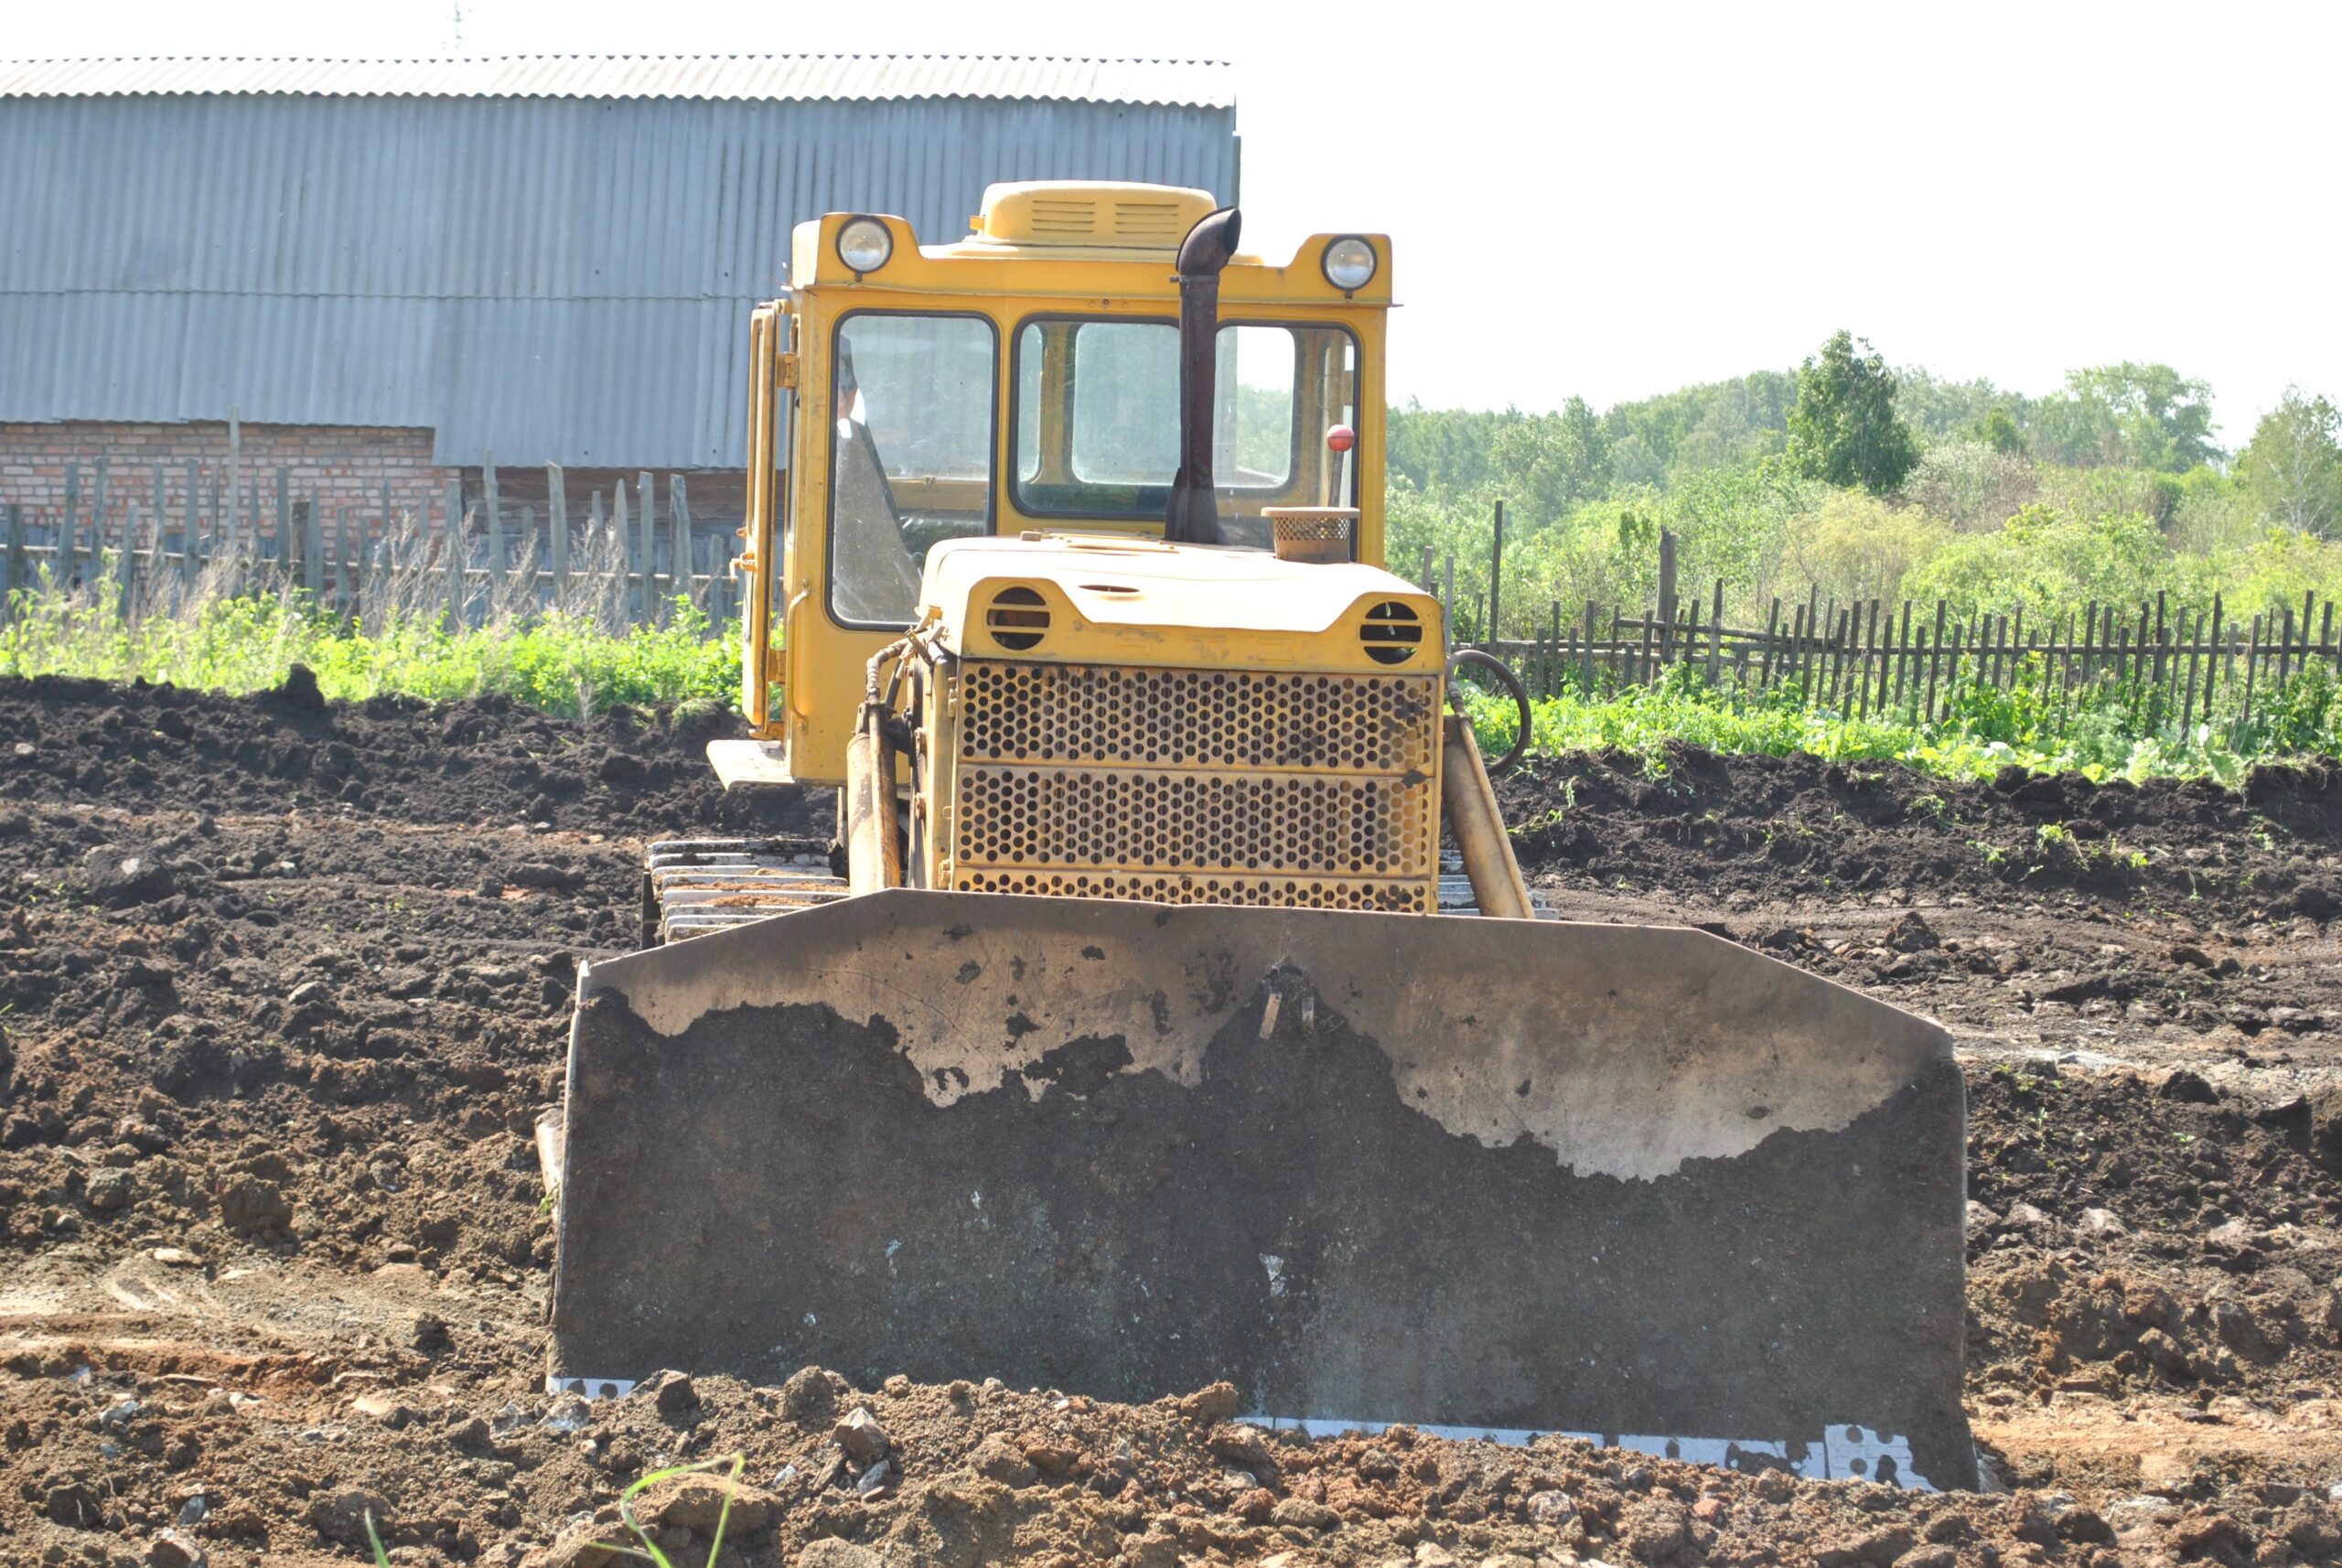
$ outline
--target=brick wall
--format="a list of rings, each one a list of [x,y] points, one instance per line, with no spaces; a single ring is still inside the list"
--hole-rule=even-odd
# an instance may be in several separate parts
[[[199,464],[198,488],[207,532],[215,532],[210,517],[215,479],[225,493],[229,466],[229,435],[225,423],[149,424],[101,422],[0,424],[0,502],[23,504],[26,522],[38,529],[56,524],[63,515],[70,466],[80,469],[79,527],[87,530],[98,499],[97,462],[105,459],[104,508],[108,540],[118,540],[134,499],[145,527],[152,521],[156,463],[163,464],[166,514],[175,532],[185,517],[188,462]],[[249,515],[252,484],[260,483],[263,532],[274,529],[275,470],[285,467],[292,498],[315,499],[328,519],[338,506],[370,517],[378,514],[386,480],[394,513],[438,498],[447,471],[432,463],[432,433],[428,429],[246,425],[240,427],[243,496],[235,508],[239,529]]]
[[[215,480],[225,493],[230,458],[226,424],[146,424],[106,422],[0,424],[0,505],[22,504],[25,522],[42,539],[63,517],[70,467],[79,465],[78,530],[86,540],[99,493],[97,463],[105,460],[104,501],[107,542],[119,542],[133,500],[139,509],[142,538],[152,525],[156,465],[162,463],[167,531],[175,534],[185,520],[188,462],[199,464],[198,490],[207,534],[220,532],[210,519]],[[422,507],[434,532],[444,526],[446,484],[459,479],[467,507],[478,511],[485,490],[478,467],[442,467],[432,461],[433,434],[429,429],[245,425],[239,432],[244,496],[233,505],[239,532],[250,516],[252,485],[259,483],[261,532],[274,531],[276,469],[285,467],[290,499],[314,501],[331,537],[338,508],[347,510],[352,528],[378,532],[385,482],[392,518]],[[693,513],[701,535],[737,528],[744,504],[744,477],[733,471],[688,474]],[[532,508],[541,529],[546,521],[547,476],[543,468],[499,467],[500,497],[508,527],[517,540],[522,506]],[[583,530],[595,491],[608,510],[613,485],[627,482],[629,506],[639,518],[639,498],[632,471],[572,469],[564,474],[573,525]],[[670,499],[669,474],[654,475],[654,521],[663,546]]]

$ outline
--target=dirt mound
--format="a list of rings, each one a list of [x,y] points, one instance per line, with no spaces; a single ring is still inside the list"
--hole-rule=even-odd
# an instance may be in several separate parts
[[[1967,839],[2037,835],[2030,804],[1999,790],[1950,791],[1891,769],[1865,782],[1811,763],[1681,759],[1665,788],[1593,762],[1506,784],[1528,860],[1545,884],[1602,910],[1623,877],[1778,955],[1922,1008],[2088,1028],[2097,1064],[1977,1059],[1971,1076],[1971,1406],[2013,1495],[1945,1498],[1695,1466],[1553,1439],[1520,1450],[1394,1431],[1314,1440],[1230,1426],[1232,1391],[1133,1408],[976,1383],[857,1390],[814,1371],[777,1389],[672,1381],[592,1407],[541,1391],[550,1228],[532,1138],[536,1112],[557,1100],[576,959],[633,944],[640,838],[710,831],[827,832],[828,797],[724,798],[697,754],[714,720],[687,712],[565,725],[501,703],[321,705],[301,690],[236,701],[149,690],[14,682],[0,699],[0,1528],[13,1562],[171,1564],[353,1560],[371,1512],[406,1563],[594,1564],[625,1484],[653,1467],[737,1452],[749,1455],[727,1562],[859,1568],[883,1562],[1362,1563],[1949,1563],[2333,1561],[2342,1532],[2324,1489],[2342,1476],[2335,1224],[2342,1216],[2342,1128],[2326,1031],[2272,1013],[2326,1005],[2335,948],[2301,911],[2275,925],[2260,875],[2327,855],[2326,787],[2306,776],[2252,802],[2170,789],[2135,791],[2116,833],[2151,847],[2130,904],[2071,877],[2033,915]],[[717,1495],[704,1482],[661,1488],[644,1511],[671,1549],[704,1541]],[[2323,1077],[2298,1094],[2243,1094],[2230,1080],[2272,1039]],[[2193,923],[2133,908],[2184,887],[2163,861],[2219,868]],[[1937,900],[1921,908],[1844,891],[1858,863]],[[2138,1072],[2102,1062],[2150,1038],[2196,1065]],[[1813,830],[1803,859],[1774,859],[1760,830],[1799,820]],[[2057,973],[2104,976],[2094,993],[2058,1001]]]
[[[736,716],[704,702],[661,712],[622,708],[581,723],[552,718],[500,695],[440,704],[386,695],[350,704],[323,703],[308,672],[298,668],[284,689],[240,699],[141,683],[126,687],[69,678],[0,681],[0,800],[100,803],[129,810],[248,813],[349,807],[369,818],[430,824],[541,822],[555,828],[671,835],[697,832],[803,831],[829,810],[822,796],[726,795],[710,779],[703,751],[706,740],[741,733]]]
[[[2326,764],[2259,768],[2237,792],[2206,779],[2092,783],[2079,775],[2032,776],[2012,767],[1990,784],[1954,784],[1893,765],[1833,764],[1812,757],[1728,757],[1686,746],[1669,753],[1658,776],[1625,753],[1534,759],[1499,787],[1524,871],[1595,886],[1703,886],[1718,897],[1954,897],[2119,908],[2186,902],[2238,920],[2329,919],[2342,913],[2342,770]]]

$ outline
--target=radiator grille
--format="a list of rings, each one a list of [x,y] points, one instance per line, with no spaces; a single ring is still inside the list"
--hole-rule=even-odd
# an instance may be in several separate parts
[[[1035,662],[969,661],[962,666],[961,750],[971,761],[1152,766],[1172,768],[1430,774],[1434,761],[1436,677],[1168,670]]]
[[[960,666],[959,761],[951,805],[952,886],[959,889],[1192,903],[1432,912],[1435,903],[1437,839],[1433,779],[1437,733],[1435,677],[1216,671],[972,660]]]
[[[1056,897],[1111,898],[1184,905],[1225,905],[1395,913],[1436,913],[1432,896],[1413,882],[1335,878],[1281,878],[1233,875],[1037,872],[979,869],[959,873],[952,883],[956,890]]]
[[[961,769],[959,787],[960,859],[968,864],[1115,869],[1135,866],[1359,875],[1403,875],[1425,866],[1432,857],[1428,784],[1405,785],[1388,778],[1139,770],[999,768],[969,765]]]

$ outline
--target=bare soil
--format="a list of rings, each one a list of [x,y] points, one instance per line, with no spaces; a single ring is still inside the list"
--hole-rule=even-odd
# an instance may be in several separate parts
[[[2262,773],[2242,791],[2022,780],[1959,789],[1902,771],[1683,754],[1656,777],[1617,757],[1542,764],[1502,787],[1531,878],[1574,918],[1691,921],[1946,1021],[1960,1036],[1971,1076],[1971,1414],[2004,1492],[1942,1497],[1720,1471],[1550,1439],[1525,1450],[1391,1432],[1315,1442],[1230,1426],[1231,1390],[1132,1408],[978,1383],[856,1389],[817,1370],[768,1389],[709,1379],[589,1405],[541,1391],[550,1234],[531,1130],[556,1097],[576,959],[632,945],[640,843],[704,832],[828,831],[828,797],[722,797],[699,756],[718,718],[640,714],[565,724],[500,703],[324,704],[304,685],[253,699],[47,681],[0,685],[0,1560],[39,1563],[274,1564],[360,1561],[370,1512],[401,1563],[596,1563],[628,1481],[679,1459],[747,1455],[725,1561],[851,1568],[904,1563],[2327,1563],[2342,1551],[2342,1027],[2331,917],[2342,913],[2342,783],[2327,769]],[[654,1492],[642,1515],[682,1562],[704,1562],[714,1494],[699,1483]]]

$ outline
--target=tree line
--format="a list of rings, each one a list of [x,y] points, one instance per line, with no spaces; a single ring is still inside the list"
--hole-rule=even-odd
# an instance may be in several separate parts
[[[1640,604],[1655,590],[1657,532],[1675,532],[1686,582],[1722,580],[1742,611],[1773,593],[1802,600],[1810,584],[1843,601],[1949,598],[1959,611],[2005,613],[2021,604],[2039,616],[2166,591],[2207,602],[2217,592],[2243,613],[2342,592],[2342,422],[2328,399],[2292,387],[2233,451],[2219,445],[2208,385],[2165,364],[2129,362],[2078,369],[2044,397],[1891,366],[1867,341],[1842,329],[1794,371],[1765,371],[1597,410],[1574,397],[1552,413],[1393,409],[1388,447],[1391,561],[1402,572],[1456,557],[1459,619],[1466,635],[1487,576],[1494,503],[1508,506],[1503,636],[1534,633],[1554,604]]]

